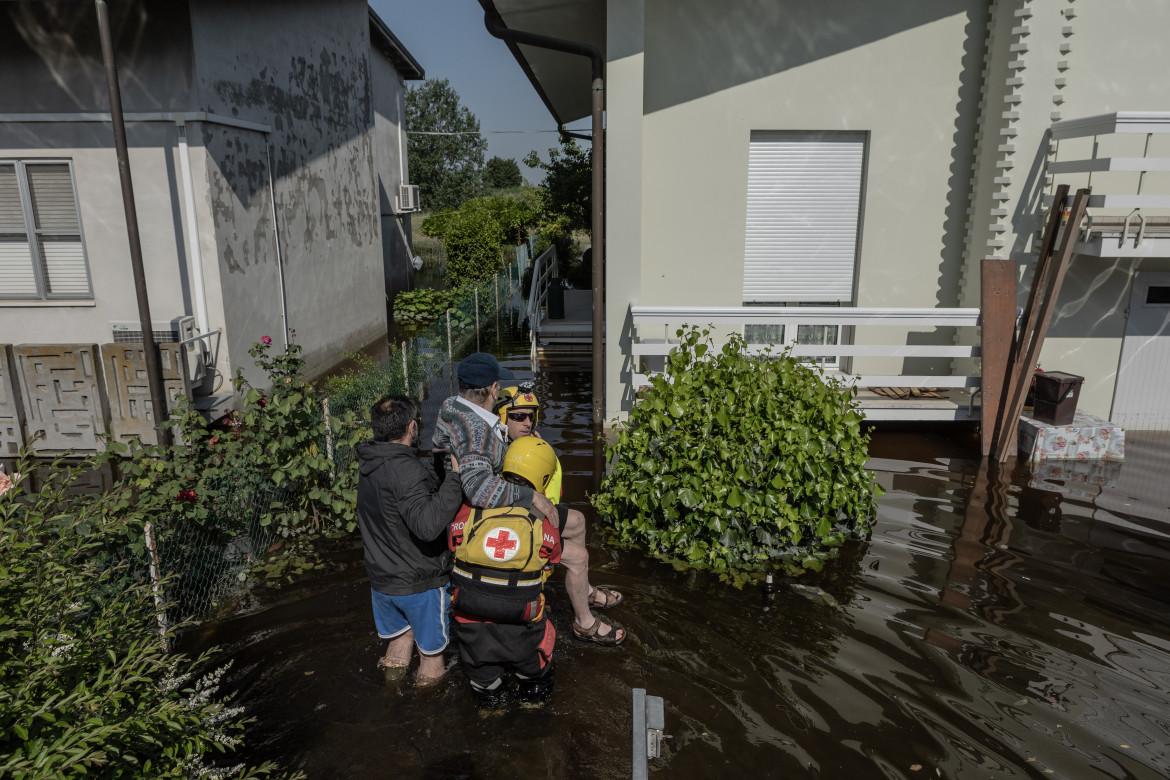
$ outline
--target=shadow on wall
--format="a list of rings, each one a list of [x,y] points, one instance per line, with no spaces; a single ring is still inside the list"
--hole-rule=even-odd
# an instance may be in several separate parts
[[[3,54],[7,78],[0,79],[0,105],[6,113],[109,111],[109,106],[94,4],[69,0],[47,0],[43,2],[5,3],[0,15],[0,50]],[[130,112],[186,110],[192,109],[192,33],[187,0],[170,0],[166,3],[110,2],[111,31],[117,53],[124,111]]]
[[[972,167],[975,160],[975,135],[977,130],[979,113],[978,106],[982,80],[984,45],[989,14],[985,4],[968,12],[964,33],[964,46],[960,69],[960,82],[955,111],[955,131],[952,137],[952,145],[950,173],[947,184],[947,199],[941,240],[942,252],[938,268],[937,303],[939,307],[954,307],[960,304],[959,284],[963,273],[963,253],[967,237],[966,232],[967,212],[972,181]],[[909,365],[903,369],[908,373],[930,373]]]
[[[767,0],[736,0],[717,3],[691,2],[683,4],[660,3],[646,15],[660,17],[646,24],[645,113],[654,112],[804,65],[943,18],[968,12],[969,1],[947,0],[888,2],[859,2],[855,0],[822,0],[817,3]],[[686,60],[662,56],[661,51],[689,51]],[[745,37],[744,31],[752,31],[751,37]]]

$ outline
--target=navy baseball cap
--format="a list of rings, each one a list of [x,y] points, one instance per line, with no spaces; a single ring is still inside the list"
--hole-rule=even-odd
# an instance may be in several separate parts
[[[470,388],[478,388],[487,387],[498,381],[506,381],[514,379],[514,375],[511,370],[501,367],[493,355],[486,353],[479,352],[469,355],[460,362],[457,369],[457,378],[461,387]]]

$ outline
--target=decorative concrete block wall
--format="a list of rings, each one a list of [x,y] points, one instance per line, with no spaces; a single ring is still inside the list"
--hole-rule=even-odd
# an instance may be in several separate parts
[[[110,416],[110,432],[114,439],[125,442],[136,437],[146,443],[156,443],[155,416],[150,394],[144,351],[142,344],[124,343],[109,343],[101,346],[102,372]],[[185,348],[176,343],[158,344],[163,374],[164,388],[169,410],[173,410],[180,396],[190,397],[190,389],[186,371]]]
[[[98,349],[96,344],[56,344],[52,345],[19,345],[12,348],[25,416],[25,432],[29,438],[44,434],[34,445],[35,452],[96,451],[102,446],[98,437],[107,433],[106,416],[99,372]]]

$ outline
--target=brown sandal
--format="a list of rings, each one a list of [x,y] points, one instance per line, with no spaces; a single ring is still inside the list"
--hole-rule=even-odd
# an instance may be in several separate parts
[[[591,586],[588,603],[591,608],[603,610],[618,606],[624,599],[621,593],[611,588],[600,586]],[[604,601],[596,599],[598,593],[604,596]]]
[[[625,630],[609,624],[603,624],[600,618],[596,618],[588,629],[583,628],[574,620],[572,627],[572,632],[575,639],[608,647],[614,647],[620,645],[625,639],[627,635]],[[599,634],[601,625],[610,625],[611,631],[604,635]],[[616,638],[619,631],[623,632],[621,638]]]

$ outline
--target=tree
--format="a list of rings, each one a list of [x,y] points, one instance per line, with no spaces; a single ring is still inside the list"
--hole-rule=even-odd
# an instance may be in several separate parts
[[[493,189],[503,189],[519,187],[523,182],[518,163],[513,159],[506,159],[495,156],[487,161],[484,171],[484,180],[487,187]]]
[[[541,221],[553,221],[562,216],[568,219],[568,230],[588,230],[591,224],[592,188],[591,151],[577,145],[573,139],[561,137],[560,148],[548,149],[549,162],[542,161],[534,150],[523,159],[527,166],[543,170],[546,174],[540,186],[542,197]]]
[[[428,211],[457,207],[465,201],[480,194],[483,186],[484,154],[488,143],[480,134],[480,122],[460,101],[459,96],[446,79],[428,79],[422,86],[408,88],[406,95],[406,127],[409,132],[457,133],[453,135],[410,135],[408,150],[409,169],[412,181],[420,187],[420,201]]]

